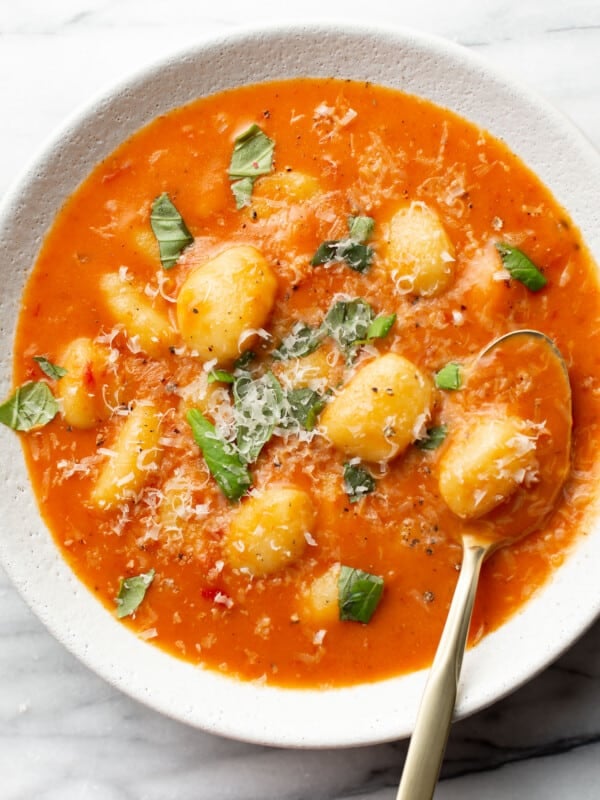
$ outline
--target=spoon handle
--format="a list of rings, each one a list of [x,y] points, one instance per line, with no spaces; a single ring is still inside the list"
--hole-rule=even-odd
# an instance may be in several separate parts
[[[467,541],[464,547],[462,566],[447,618],[421,702],[410,743],[396,800],[429,800],[433,797],[447,742],[457,694],[457,688],[481,567],[490,546],[477,541],[471,543]]]

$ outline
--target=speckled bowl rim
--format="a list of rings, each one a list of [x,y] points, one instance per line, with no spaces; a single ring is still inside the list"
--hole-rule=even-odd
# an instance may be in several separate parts
[[[321,23],[251,28],[202,40],[199,45],[138,72],[73,115],[46,145],[4,199],[0,209],[0,239],[4,288],[0,302],[0,387],[5,394],[10,388],[12,340],[22,289],[42,239],[58,208],[98,161],[128,135],[160,113],[202,95],[241,84],[302,75],[354,78],[392,86],[430,99],[465,116],[502,139],[544,180],[581,230],[596,261],[600,263],[600,155],[563,115],[467,50],[444,40],[410,30]],[[18,438],[0,425],[0,479],[4,488],[0,501],[0,557],[7,572],[32,609],[55,636],[86,665],[122,691],[162,713],[209,732],[256,743],[289,747],[343,747],[376,743],[409,736],[425,682],[425,671],[381,682],[339,689],[293,690],[242,682],[175,659],[137,638],[111,616],[70,571],[41,520],[29,484]],[[457,709],[458,718],[475,712],[515,689],[548,665],[591,625],[600,610],[600,595],[594,568],[600,558],[598,523],[580,540],[550,581],[512,620],[466,654]],[[402,641],[390,641],[390,647],[402,647]]]

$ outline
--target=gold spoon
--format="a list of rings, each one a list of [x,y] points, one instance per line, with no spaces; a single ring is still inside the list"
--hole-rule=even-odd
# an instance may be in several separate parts
[[[482,563],[491,553],[542,526],[552,510],[570,467],[571,429],[571,394],[566,364],[552,340],[538,331],[520,330],[505,335],[494,341],[478,355],[469,371],[465,389],[477,381],[476,401],[495,409],[499,399],[511,408],[531,409],[531,400],[535,399],[535,414],[541,431],[546,426],[546,432],[539,437],[543,451],[539,456],[539,479],[532,489],[518,488],[510,498],[479,518],[476,512],[462,515],[465,521],[462,537],[463,557],[460,573],[441,638],[432,665],[411,738],[396,800],[432,800],[444,755],[456,700],[458,684]],[[466,391],[458,416],[464,418],[468,411],[469,395]]]

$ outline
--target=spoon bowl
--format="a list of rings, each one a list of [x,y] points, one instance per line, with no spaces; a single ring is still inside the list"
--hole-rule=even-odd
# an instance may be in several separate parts
[[[518,330],[498,338],[483,349],[468,368],[465,388],[454,408],[455,419],[469,419],[469,405],[475,403],[478,414],[500,414],[506,411],[526,419],[537,429],[536,450],[538,468],[534,483],[524,481],[513,489],[509,497],[500,497],[493,509],[479,517],[476,500],[465,513],[462,537],[463,557],[460,574],[423,696],[412,735],[396,800],[431,800],[442,763],[456,701],[459,678],[482,564],[495,550],[510,544],[543,525],[551,513],[569,471],[572,427],[571,394],[567,367],[555,343],[542,332],[530,330]]]

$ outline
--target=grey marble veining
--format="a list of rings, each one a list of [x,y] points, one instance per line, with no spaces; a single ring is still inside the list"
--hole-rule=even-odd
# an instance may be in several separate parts
[[[3,112],[0,127],[0,192],[4,191],[51,130],[88,97],[141,64],[195,42],[203,36],[251,23],[325,18],[411,26],[459,41],[548,98],[576,122],[596,146],[600,146],[600,4],[595,0],[531,2],[496,0],[476,4],[469,0],[430,0],[392,5],[386,0],[333,2],[305,0],[301,9],[270,0],[255,5],[229,0],[211,6],[182,0],[158,3],[154,0],[40,0],[36,2],[0,3],[0,94]],[[0,569],[0,800],[323,800],[393,800],[407,743],[403,742],[342,751],[284,751],[225,740],[184,726],[136,703],[95,676],[60,646],[34,617]],[[509,697],[454,726],[436,799],[451,800],[526,798],[530,800],[596,800],[600,795],[600,621],[550,668]]]

